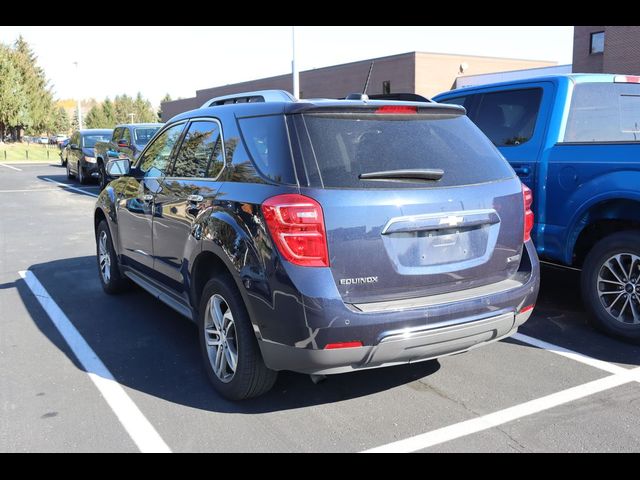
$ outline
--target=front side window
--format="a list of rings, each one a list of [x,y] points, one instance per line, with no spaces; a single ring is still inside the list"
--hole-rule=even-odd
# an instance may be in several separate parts
[[[497,146],[516,146],[527,142],[533,135],[542,96],[542,88],[503,91],[483,94],[477,107],[471,116],[474,122],[491,140]]]
[[[590,54],[604,53],[605,33],[604,31],[597,32],[591,33],[590,40]]]
[[[169,128],[156,138],[141,157],[139,163],[140,170],[145,173],[145,177],[159,177],[165,175],[170,163],[170,159],[171,153],[184,128],[184,124],[177,124]]]
[[[122,138],[122,127],[115,129],[112,136],[112,140],[115,144],[116,143]]]
[[[224,160],[222,152],[222,144],[219,126],[217,122],[211,121],[196,121],[191,124],[178,152],[172,176],[179,177],[194,178],[192,177],[202,178],[207,177],[216,178],[224,166]]]
[[[585,83],[576,85],[574,89],[563,142],[574,143],[640,142],[640,84],[630,83]]]

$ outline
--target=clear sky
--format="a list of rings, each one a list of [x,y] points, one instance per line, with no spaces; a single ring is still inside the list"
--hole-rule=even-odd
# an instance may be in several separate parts
[[[0,26],[0,42],[10,43],[21,33],[34,50],[52,85],[57,98],[93,97],[99,100],[122,93],[134,95],[139,91],[157,105],[166,92],[174,98],[195,96],[195,90],[285,73],[291,70],[291,27],[283,26],[265,27],[59,27]],[[571,63],[573,28],[569,26],[555,26],[471,27],[467,26],[379,27],[338,27],[296,27],[296,53],[299,69],[303,70],[363,59],[412,51],[467,54],[557,61],[560,65]],[[73,61],[79,64],[77,73]]]

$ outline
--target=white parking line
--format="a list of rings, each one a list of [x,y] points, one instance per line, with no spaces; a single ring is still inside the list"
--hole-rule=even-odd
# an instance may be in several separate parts
[[[413,452],[482,431],[546,410],[634,381],[640,381],[640,367],[612,375],[574,387],[496,412],[452,425],[419,435],[368,450],[363,453],[394,453]]]
[[[91,379],[141,452],[171,453],[170,449],[152,425],[127,394],[111,373],[73,325],[65,314],[50,296],[32,271],[21,271],[19,273],[66,342]]]
[[[612,373],[616,374],[628,371],[628,369],[619,366],[612,363],[596,359],[574,351],[519,333],[515,333],[511,338],[557,354],[596,368]]]
[[[0,163],[0,166],[11,169],[17,171],[23,171],[20,168],[14,167],[13,166],[2,163]]]
[[[32,189],[28,189],[8,190],[0,190],[0,193],[13,193],[32,192],[38,192],[42,191],[46,192],[51,191],[58,191],[61,189],[57,188],[36,188]]]
[[[94,197],[98,197],[98,195],[76,187],[60,182],[54,180],[47,177],[43,177],[42,179],[49,182],[53,183],[65,188]],[[90,188],[98,188],[96,187],[87,187]]]

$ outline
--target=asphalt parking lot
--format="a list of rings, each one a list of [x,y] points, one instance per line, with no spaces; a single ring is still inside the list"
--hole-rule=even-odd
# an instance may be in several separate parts
[[[61,166],[31,164],[0,167],[0,452],[49,451],[132,451],[323,451],[532,452],[640,452],[640,347],[602,336],[585,325],[576,272],[549,267],[543,269],[542,290],[534,315],[521,330],[521,336],[463,354],[419,364],[334,376],[315,386],[305,375],[282,373],[274,389],[263,397],[240,403],[225,402],[210,387],[198,353],[196,327],[140,289],[113,298],[102,293],[97,274],[92,217],[97,187],[68,182]]]

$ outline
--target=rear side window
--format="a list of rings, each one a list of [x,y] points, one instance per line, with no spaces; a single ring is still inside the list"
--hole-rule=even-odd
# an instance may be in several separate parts
[[[514,176],[511,169],[497,150],[466,116],[443,114],[389,115],[358,113],[342,114],[304,114],[298,128],[307,130],[298,134],[302,145],[303,159],[310,186],[348,188],[387,188],[446,187],[487,182]],[[439,181],[415,182],[368,181],[359,179],[359,174],[402,169],[442,169],[445,173]]]
[[[564,137],[564,142],[595,143],[618,142],[635,142],[640,141],[640,85],[636,84],[612,83],[584,83],[575,85],[572,97],[571,105]]]
[[[178,152],[173,171],[173,177],[186,177],[188,178],[197,177],[201,178],[206,177],[216,178],[224,165],[220,133],[220,129],[217,122],[211,121],[196,121],[191,124]]]
[[[469,116],[474,122],[490,139],[497,146],[515,146],[525,143],[532,137],[537,119],[542,95],[542,89],[538,88],[514,90],[486,93],[482,95],[476,107],[469,111]]]
[[[273,115],[245,118],[240,119],[239,123],[245,145],[247,150],[259,172],[266,177],[279,183],[297,184],[293,167],[287,130],[284,115]]]

